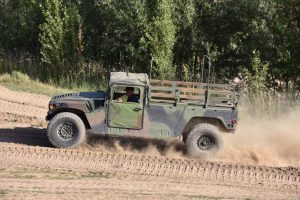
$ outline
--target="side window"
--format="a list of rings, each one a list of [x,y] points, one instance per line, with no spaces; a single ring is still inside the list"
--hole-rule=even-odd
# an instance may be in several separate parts
[[[111,100],[115,102],[125,102],[140,103],[141,97],[141,91],[139,87],[126,86],[122,85],[115,85],[113,88],[112,92],[112,96]]]

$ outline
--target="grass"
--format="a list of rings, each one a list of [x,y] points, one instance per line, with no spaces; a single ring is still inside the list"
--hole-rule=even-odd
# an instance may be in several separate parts
[[[0,196],[3,196],[8,193],[4,190],[0,189]]]
[[[5,171],[0,171],[0,176],[4,178],[8,178],[27,179],[43,179],[60,180],[64,180],[85,179],[109,179],[114,177],[115,175],[110,173],[100,172],[94,172],[90,171],[86,172],[72,172],[61,170],[63,171],[49,170],[50,169],[44,170],[36,170],[24,168],[18,168],[14,169],[9,169]]]
[[[107,87],[109,74],[103,67],[102,63],[90,62],[85,62],[83,61],[76,64],[72,63],[66,63],[58,69],[54,70],[53,66],[50,66],[41,62],[39,57],[31,56],[26,53],[17,51],[13,53],[3,52],[0,56],[0,85],[3,85],[13,90],[23,91],[42,94],[50,96],[72,91],[86,91],[105,90]]]
[[[20,72],[14,71],[11,73],[7,73],[0,75],[0,85],[2,85],[12,90],[21,91],[23,91],[51,96],[59,94],[66,93],[74,91],[91,91],[91,87],[89,86],[84,85],[80,87],[64,88],[55,86],[54,84],[49,84],[43,83],[38,80],[34,80],[32,79],[27,75]]]
[[[213,197],[209,196],[197,195],[188,196],[190,195],[186,196],[192,199],[196,199],[209,200],[220,200],[225,198],[222,197]],[[226,199],[228,199],[227,197]]]
[[[27,179],[32,179],[37,178],[36,175],[32,174],[34,173],[29,173],[25,171],[24,172],[22,171],[16,171],[12,172],[8,173],[10,174],[1,174],[5,176],[6,175],[6,177],[11,178]]]
[[[81,175],[81,178],[100,178],[109,179],[113,177],[114,175],[109,173],[97,172],[91,172]]]

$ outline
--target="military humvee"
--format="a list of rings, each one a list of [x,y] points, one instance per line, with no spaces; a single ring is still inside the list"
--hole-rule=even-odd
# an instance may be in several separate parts
[[[109,88],[107,92],[79,92],[61,95],[53,97],[49,103],[49,110],[46,119],[50,121],[48,125],[47,132],[49,140],[55,147],[62,148],[70,148],[78,146],[85,140],[87,130],[92,133],[119,136],[129,136],[145,138],[163,138],[178,137],[187,145],[187,151],[190,156],[203,158],[214,155],[222,148],[223,142],[221,132],[229,133],[233,133],[236,128],[238,120],[237,99],[237,93],[226,89],[227,85],[215,84],[206,84],[194,82],[188,82],[157,80],[153,80],[149,81],[147,74],[140,74],[121,72],[113,72],[110,77]],[[139,101],[135,102],[125,102],[118,101],[119,97],[125,94],[125,88],[129,87],[133,88],[133,93]]]

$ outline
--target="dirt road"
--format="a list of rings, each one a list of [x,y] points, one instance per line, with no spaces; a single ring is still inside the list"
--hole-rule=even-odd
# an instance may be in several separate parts
[[[110,138],[94,136],[88,138],[87,143],[76,149],[69,150],[52,148],[47,139],[45,130],[46,124],[43,119],[47,111],[47,105],[49,98],[45,96],[12,91],[0,86],[0,199],[295,199],[300,199],[300,169],[295,165],[283,167],[273,164],[266,166],[250,164],[243,159],[239,160],[235,157],[234,162],[224,155],[217,161],[208,161],[194,160],[186,158],[184,146],[180,143],[173,141],[169,142],[154,140],[129,140],[125,138]]]

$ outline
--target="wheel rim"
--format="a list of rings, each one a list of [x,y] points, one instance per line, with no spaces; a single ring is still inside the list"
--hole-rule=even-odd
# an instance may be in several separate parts
[[[199,149],[203,151],[207,151],[211,149],[214,146],[214,142],[211,137],[205,136],[207,135],[203,135],[199,137],[197,141],[197,145]]]
[[[60,138],[65,141],[68,141],[72,139],[76,135],[77,131],[76,127],[71,123],[69,122],[65,122],[61,124],[60,124],[57,130],[57,133]]]

